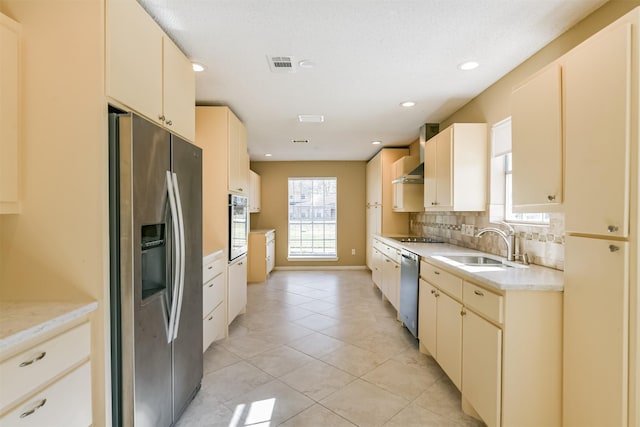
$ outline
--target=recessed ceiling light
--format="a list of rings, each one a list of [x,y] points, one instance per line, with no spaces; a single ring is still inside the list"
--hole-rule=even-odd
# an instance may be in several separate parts
[[[374,145],[379,145],[383,142],[379,141],[372,141],[371,143]]]
[[[201,64],[194,62],[192,64],[193,71],[197,72],[201,72],[204,71],[205,67]]]
[[[405,107],[411,107],[415,106],[416,103],[413,101],[405,101],[400,104],[400,106]]]
[[[457,67],[461,70],[466,71],[472,70],[478,67],[479,65],[479,63],[475,61],[468,61],[466,62],[462,63]]]
[[[315,65],[315,63],[310,60],[306,59],[298,62],[299,67],[309,69],[314,67]]]
[[[298,119],[300,123],[320,123],[324,122],[324,116],[322,115],[298,115]]]
[[[268,153],[264,155],[266,156],[264,157],[272,157],[272,154]]]

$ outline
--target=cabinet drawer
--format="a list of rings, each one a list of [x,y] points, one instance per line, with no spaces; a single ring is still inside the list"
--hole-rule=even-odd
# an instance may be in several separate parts
[[[439,288],[455,298],[462,299],[462,286],[463,280],[460,278],[450,273],[423,261],[421,261],[420,272],[420,276],[425,280]]]
[[[386,251],[386,245],[385,245],[378,240],[376,239],[374,239],[373,247],[383,253],[387,252]]]
[[[90,326],[87,322],[55,337],[0,363],[0,384],[5,384],[0,389],[0,411],[8,405],[70,368],[90,355]]]
[[[503,323],[503,296],[494,293],[465,281],[463,289],[463,301],[465,306],[473,309],[480,314],[485,316],[499,323]]]
[[[10,412],[0,418],[0,427],[40,427],[44,426],[53,427],[86,427],[92,424],[91,379],[91,365],[89,361],[82,365],[45,389],[25,401]]]
[[[203,288],[203,318],[222,302],[224,301],[225,295],[225,282],[223,273],[220,273],[205,284]]]
[[[401,261],[401,253],[400,249],[396,249],[395,247],[387,246],[385,248],[385,253],[391,260],[397,262],[395,263],[400,263]]]
[[[203,283],[206,283],[218,274],[223,272],[225,267],[225,259],[222,257],[220,257],[209,261],[203,264]]]
[[[203,319],[203,352],[207,350],[211,343],[217,340],[224,338],[225,334],[226,321],[225,316],[225,304],[221,303]]]

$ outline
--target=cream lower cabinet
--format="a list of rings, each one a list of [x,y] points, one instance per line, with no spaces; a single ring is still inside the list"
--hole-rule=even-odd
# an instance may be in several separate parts
[[[203,263],[203,352],[207,350],[211,343],[227,336],[227,327],[226,282],[226,273],[227,263],[223,251],[219,251],[204,258]]]
[[[247,297],[247,256],[242,256],[228,265],[228,290],[227,294],[228,298],[228,311],[227,324],[229,324],[240,314],[246,311]]]
[[[274,267],[275,251],[275,230],[271,229],[269,230],[257,230],[249,232],[248,247],[248,274],[247,278],[249,283],[264,282]]]
[[[418,331],[421,351],[432,355],[452,381],[461,391],[464,410],[481,419],[490,427],[505,426],[544,427],[562,426],[562,293],[555,291],[536,291],[522,290],[502,291],[468,281],[452,272],[422,260],[420,268],[419,319]]]
[[[465,310],[462,338],[462,345],[464,352],[462,359],[462,386],[465,398],[488,426],[500,426],[501,375],[502,359],[502,330],[498,327],[487,321],[470,310]]]
[[[372,280],[375,285],[382,291],[382,282],[383,278],[382,275],[384,259],[382,244],[378,240],[374,239],[372,259],[371,264],[372,276]]]
[[[9,356],[0,362],[0,426],[4,427],[25,426],[79,426],[85,427],[92,424],[91,364],[89,359],[91,343],[90,323],[84,323],[65,331],[41,343],[37,343],[29,348]]]
[[[399,295],[400,273],[400,265],[396,258],[391,258],[385,255],[382,272],[382,291],[384,295],[395,309],[399,311]]]

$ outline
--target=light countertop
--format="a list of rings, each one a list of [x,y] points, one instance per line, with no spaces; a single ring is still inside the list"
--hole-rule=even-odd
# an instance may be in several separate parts
[[[0,351],[47,332],[97,309],[97,302],[78,302],[0,301]]]
[[[461,277],[502,291],[519,290],[550,291],[563,291],[563,272],[549,268],[535,265],[497,268],[489,266],[481,267],[468,266],[441,258],[450,255],[488,255],[496,259],[496,256],[475,250],[444,243],[402,243],[390,238],[382,236],[377,236],[385,243],[398,248],[403,248],[419,255],[426,261]]]

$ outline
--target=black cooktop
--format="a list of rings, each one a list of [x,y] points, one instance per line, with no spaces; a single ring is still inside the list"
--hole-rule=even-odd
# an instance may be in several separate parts
[[[444,241],[440,239],[433,237],[422,237],[410,236],[407,236],[403,237],[389,237],[402,243],[444,243]]]

